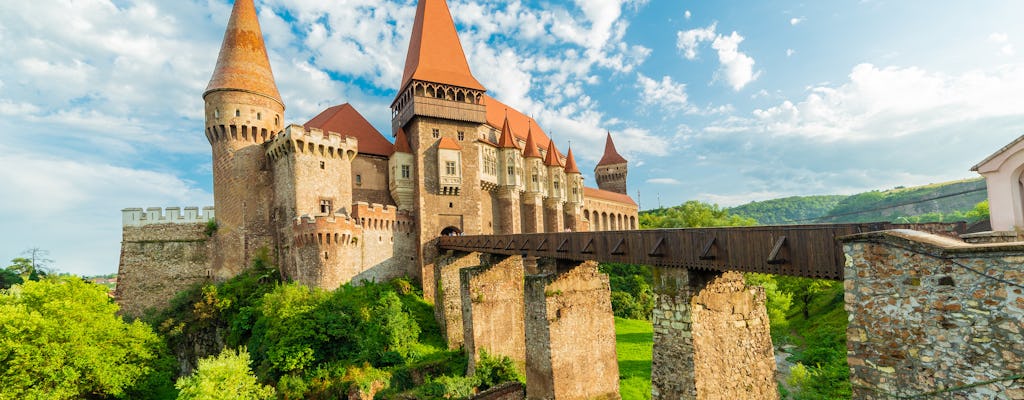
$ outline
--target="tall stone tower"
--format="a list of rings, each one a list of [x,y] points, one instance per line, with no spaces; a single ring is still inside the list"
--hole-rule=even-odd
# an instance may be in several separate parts
[[[617,151],[609,131],[607,135],[606,144],[603,156],[595,168],[595,179],[600,189],[627,195],[627,160],[620,155]]]
[[[486,192],[480,190],[478,170],[481,158],[479,148],[474,144],[486,122],[485,89],[472,74],[445,0],[419,0],[400,89],[391,107],[393,112],[393,135],[403,130],[408,137],[413,163],[411,170],[413,185],[412,205],[415,216],[418,241],[416,260],[419,270],[410,272],[421,276],[425,288],[431,285],[436,248],[427,244],[443,233],[481,234],[484,228],[482,206]]]
[[[215,240],[218,250],[212,263],[213,272],[219,279],[233,276],[248,266],[250,255],[260,247],[274,248],[271,208],[273,194],[270,168],[262,145],[281,130],[285,108],[274,79],[253,0],[236,0],[224,37],[218,60],[212,77],[204,94],[206,135],[212,147],[213,162],[214,194],[218,227]]]

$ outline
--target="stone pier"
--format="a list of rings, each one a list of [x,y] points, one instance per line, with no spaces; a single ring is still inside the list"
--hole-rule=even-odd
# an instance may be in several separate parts
[[[468,375],[474,374],[476,364],[483,350],[492,355],[507,356],[513,360],[522,372],[525,368],[526,356],[524,325],[524,265],[522,256],[510,256],[491,265],[461,269],[460,290],[464,337],[464,347],[468,357]]]
[[[926,398],[959,399],[1024,399],[1024,247],[1024,243],[972,245],[955,240],[911,231],[886,231],[853,236],[844,239],[846,309],[850,315],[847,336],[848,360],[854,399]]]
[[[655,270],[655,280],[657,303],[653,313],[654,341],[652,368],[652,393],[654,399],[778,399],[776,383],[774,379],[775,363],[765,303],[764,288],[747,286],[740,272],[708,272],[679,269],[660,268]]]
[[[452,252],[439,258],[435,264],[434,273],[434,280],[437,286],[434,310],[436,318],[444,335],[449,349],[458,349],[464,345],[464,335],[462,311],[462,302],[460,284],[460,273],[462,269],[480,266],[489,256],[478,253],[471,253]]]
[[[619,373],[616,356],[614,322],[610,299],[610,289],[608,277],[598,271],[597,262],[586,262],[571,268],[559,268],[558,272],[527,276],[525,285],[526,329],[526,345],[527,399],[619,399]]]

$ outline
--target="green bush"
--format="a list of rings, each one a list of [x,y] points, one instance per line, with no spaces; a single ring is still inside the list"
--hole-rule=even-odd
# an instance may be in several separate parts
[[[176,386],[180,391],[178,400],[257,400],[270,399],[275,396],[275,391],[272,387],[260,385],[249,367],[249,354],[244,350],[237,351],[225,349],[220,355],[199,360],[198,368],[192,375],[179,379]]]
[[[481,349],[480,360],[476,363],[474,377],[476,380],[480,390],[486,390],[490,388],[506,382],[525,382],[525,379],[516,367],[513,361],[508,356],[496,356],[490,355],[486,350]]]

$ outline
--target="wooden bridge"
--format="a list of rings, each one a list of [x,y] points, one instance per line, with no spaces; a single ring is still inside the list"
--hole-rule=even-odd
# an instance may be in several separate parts
[[[441,249],[566,260],[628,263],[663,267],[718,271],[741,271],[838,280],[842,280],[845,261],[843,250],[838,238],[861,233],[899,229],[907,229],[956,237],[966,231],[965,222],[956,223],[902,224],[880,223],[800,225],[617,231],[550,233],[468,236],[441,236],[438,245]]]

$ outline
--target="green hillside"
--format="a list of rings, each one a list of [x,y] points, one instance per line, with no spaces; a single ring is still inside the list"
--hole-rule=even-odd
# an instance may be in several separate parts
[[[873,222],[887,221],[896,222],[927,222],[976,221],[984,213],[974,207],[987,199],[987,192],[983,178],[978,178],[912,187],[900,187],[883,191],[876,190],[848,196],[833,195],[819,196],[797,196],[750,203],[728,209],[730,214],[755,219],[761,224],[828,223]]]

